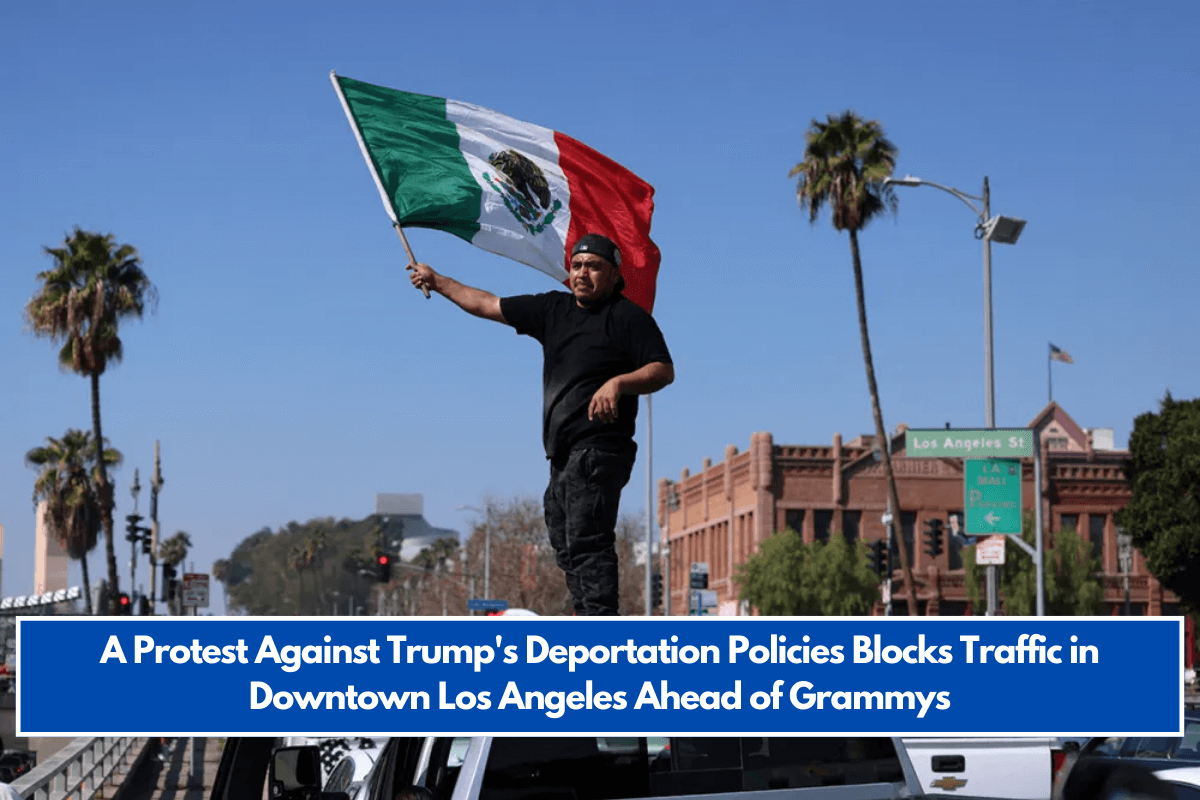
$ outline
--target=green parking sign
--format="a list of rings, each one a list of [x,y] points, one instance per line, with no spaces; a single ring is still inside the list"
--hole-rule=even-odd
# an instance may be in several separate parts
[[[964,461],[965,519],[965,533],[972,535],[1001,534],[1020,534],[1022,530],[1021,497],[1021,463],[1015,460],[999,459],[968,459]]]

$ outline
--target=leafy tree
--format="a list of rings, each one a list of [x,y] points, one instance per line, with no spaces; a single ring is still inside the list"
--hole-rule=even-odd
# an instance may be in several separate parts
[[[1055,616],[1096,615],[1102,612],[1104,586],[1099,574],[1102,570],[1099,558],[1092,551],[1091,543],[1071,528],[1058,533],[1045,551],[1045,614]],[[1000,589],[1004,611],[1007,616],[1032,616],[1036,614],[1036,569],[1033,559],[1014,545],[1006,547],[1005,564],[999,568]],[[974,544],[962,549],[967,594],[978,616],[986,612],[986,599],[981,597],[985,581],[984,568],[976,565]],[[1023,539],[1034,547],[1036,534],[1034,511],[1026,511],[1023,516]]]
[[[868,614],[879,594],[877,576],[870,566],[865,544],[850,542],[841,534],[832,535],[827,543],[817,542],[806,545],[795,531],[789,528],[760,542],[757,551],[736,569],[734,579],[739,587],[739,595],[765,616],[835,616]]]
[[[1130,456],[1123,467],[1133,495],[1128,505],[1117,514],[1117,523],[1132,536],[1133,543],[1144,555],[1148,568],[1164,586],[1178,595],[1185,606],[1194,611],[1200,610],[1200,399],[1178,401],[1168,393],[1161,402],[1159,413],[1147,412],[1136,417],[1129,444]]]
[[[294,521],[275,530],[264,528],[249,536],[236,546],[229,557],[214,563],[214,577],[223,583],[229,612],[266,616],[292,614],[327,615],[332,612],[345,613],[348,607],[368,609],[380,594],[374,574],[377,555],[385,551],[383,542],[401,539],[403,521],[391,517],[386,526],[386,538],[382,517],[372,516],[361,520],[318,518],[302,524]],[[294,567],[293,562],[304,564],[301,568]]]
[[[518,496],[505,501],[490,499],[484,504],[484,516],[474,524],[465,545],[467,580],[474,578],[476,591],[482,593],[484,541],[490,531],[491,568],[490,573],[491,595],[495,598],[508,600],[510,607],[529,609],[543,616],[572,615],[573,610],[569,592],[548,537],[541,500],[530,497]],[[644,614],[645,566],[639,558],[645,530],[644,516],[623,514],[618,519],[615,531],[618,560],[619,610],[622,615],[635,616]]]
[[[156,291],[143,270],[136,249],[129,244],[117,244],[111,235],[84,231],[77,227],[58,248],[43,248],[54,260],[54,268],[37,274],[42,286],[24,308],[27,324],[35,335],[63,343],[58,355],[59,367],[89,377],[91,385],[92,434],[95,449],[96,487],[102,525],[106,535],[106,548],[108,603],[114,602],[119,590],[113,523],[113,494],[102,453],[104,441],[101,424],[99,380],[109,363],[118,363],[124,354],[118,331],[122,319],[142,317],[146,305],[156,302]]]
[[[848,232],[853,267],[862,350],[876,431],[876,443],[881,454],[892,510],[898,519],[901,509],[890,455],[890,440],[885,430],[871,353],[858,234],[871,220],[889,211],[896,213],[898,203],[893,191],[885,181],[892,175],[898,150],[886,137],[879,122],[863,120],[850,110],[838,116],[829,115],[824,123],[814,120],[806,134],[804,160],[793,167],[788,175],[798,177],[797,195],[801,208],[808,211],[811,223],[815,223],[823,206],[829,205],[835,230]],[[910,617],[917,614],[916,593],[906,548],[900,546],[899,551]]]
[[[96,450],[88,432],[69,428],[60,440],[48,436],[45,445],[29,450],[25,455],[26,466],[40,469],[34,485],[33,498],[35,505],[43,500],[46,504],[45,520],[48,528],[70,558],[80,561],[87,614],[92,615],[90,581],[86,556],[96,545],[101,527],[97,471],[95,467]],[[117,450],[110,448],[102,450],[106,465],[116,467],[123,458]]]
[[[176,533],[159,544],[157,559],[158,563],[177,566],[184,561],[192,545],[190,535],[183,530]]]

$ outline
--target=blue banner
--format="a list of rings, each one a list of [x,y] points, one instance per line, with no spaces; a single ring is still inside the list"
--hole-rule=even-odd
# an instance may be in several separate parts
[[[759,735],[768,733],[942,736],[1027,735],[1182,735],[1183,623],[1181,618],[361,618],[36,618],[18,619],[18,735],[362,735],[417,734]],[[1109,703],[1114,693],[1133,690],[1137,702]]]

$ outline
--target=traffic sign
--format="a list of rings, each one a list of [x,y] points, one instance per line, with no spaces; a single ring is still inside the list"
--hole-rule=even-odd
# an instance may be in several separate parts
[[[975,552],[977,565],[1003,565],[1005,561],[1005,550],[1007,537],[1003,535],[994,535],[977,539]]]
[[[1033,456],[1034,431],[1026,429],[908,429],[906,433],[906,458],[982,458],[995,457],[1016,458]]]
[[[182,605],[186,607],[209,607],[209,575],[198,573],[185,573],[182,577]]]
[[[969,459],[964,462],[965,520],[965,530],[968,535],[1022,533],[1021,507],[1021,465],[1019,461],[998,459]]]
[[[499,599],[468,599],[468,610],[499,611],[503,611],[507,609],[509,604],[507,600]]]

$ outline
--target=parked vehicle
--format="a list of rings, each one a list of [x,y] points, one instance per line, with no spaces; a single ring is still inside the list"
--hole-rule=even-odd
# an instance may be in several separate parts
[[[352,749],[332,768],[322,790],[327,793],[334,792],[346,793],[348,800],[357,800],[366,779],[383,748],[382,746],[363,749]]]
[[[393,737],[382,750],[357,800],[393,800],[399,790],[414,785],[429,789],[436,800],[593,800],[735,793],[745,800],[771,800],[803,794],[805,798],[881,800],[922,794],[915,775],[898,739],[882,737],[513,737]],[[312,797],[319,777],[319,752],[315,746],[277,747],[274,739],[231,738],[227,742],[210,800],[261,800],[266,780],[272,800],[300,800]],[[328,794],[325,800],[344,800],[344,796]]]
[[[29,751],[17,750],[9,750],[0,755],[0,782],[8,783],[28,773],[36,764],[36,754]]]
[[[1200,767],[1194,766],[1190,767],[1179,767],[1156,771],[1154,775],[1170,785],[1175,794],[1175,800],[1200,800]]]
[[[912,763],[924,794],[939,796],[960,796],[964,795],[1008,798],[1012,800],[1048,800],[1051,796],[1056,775],[1065,762],[1064,741],[1056,737],[1024,738],[978,738],[903,738],[902,743]]]
[[[1080,758],[1140,764],[1154,771],[1191,765],[1200,766],[1200,712],[1190,709],[1184,711],[1184,735],[1180,737],[1099,737],[1089,740],[1081,749]]]

